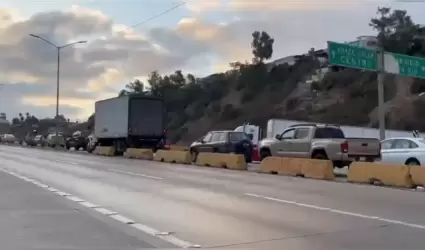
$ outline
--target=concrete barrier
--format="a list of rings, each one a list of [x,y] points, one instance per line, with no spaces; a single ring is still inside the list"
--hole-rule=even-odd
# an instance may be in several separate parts
[[[309,178],[327,180],[334,180],[335,176],[333,171],[334,169],[332,161],[328,160],[310,159],[299,159],[298,164],[301,164],[301,171],[303,176]]]
[[[190,164],[191,162],[191,156],[190,152],[186,151],[172,150],[158,150],[155,154],[153,159],[156,161],[166,162],[171,163]]]
[[[347,182],[363,183],[367,183],[372,184],[377,181],[378,181],[384,185],[390,186],[403,187],[409,188],[413,187],[413,183],[412,179],[410,175],[410,168],[405,165],[401,165],[382,163],[360,162],[354,162],[349,166],[349,171],[347,177]]]
[[[260,171],[264,173],[275,173],[284,175],[297,176],[303,176],[309,178],[327,180],[333,180],[335,177],[333,171],[333,165],[331,161],[326,160],[322,160],[302,158],[273,157],[266,157],[260,164]]]
[[[418,186],[422,186],[425,187],[425,167],[423,166],[409,166],[410,172],[411,177],[414,184],[414,185]]]
[[[127,148],[126,152],[124,154],[125,157],[139,159],[148,160],[152,160],[153,158],[153,153],[152,149],[134,148]]]
[[[225,168],[237,170],[247,170],[247,163],[246,163],[244,155],[235,154],[213,153],[199,153],[197,157],[197,160],[195,164],[199,166],[207,166],[212,167]]]
[[[178,145],[169,145],[169,150],[176,151],[189,151],[189,147],[188,146]]]
[[[267,157],[260,162],[260,172],[264,173],[297,176],[302,175],[301,169],[301,165],[295,163],[297,162],[292,161],[292,163],[296,164],[292,164],[291,165],[291,158],[276,157]]]
[[[96,146],[95,151],[94,149],[93,154],[97,155],[108,156],[114,156],[115,154],[115,148],[112,146]]]

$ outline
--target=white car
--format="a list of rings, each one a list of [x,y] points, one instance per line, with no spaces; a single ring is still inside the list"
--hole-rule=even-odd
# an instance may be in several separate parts
[[[392,163],[396,164],[417,165],[425,165],[425,139],[421,138],[397,137],[399,138],[391,138],[381,141],[381,162]]]

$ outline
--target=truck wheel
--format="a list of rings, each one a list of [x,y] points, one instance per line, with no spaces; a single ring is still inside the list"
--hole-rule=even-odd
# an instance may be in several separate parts
[[[271,153],[269,149],[261,149],[260,154],[260,159],[261,161],[266,158],[271,156]]]
[[[195,150],[190,150],[192,162],[196,162],[198,154],[199,153]]]
[[[318,151],[320,152],[314,152],[312,156],[312,159],[317,159],[326,160],[329,158],[325,155],[327,154],[323,152]]]

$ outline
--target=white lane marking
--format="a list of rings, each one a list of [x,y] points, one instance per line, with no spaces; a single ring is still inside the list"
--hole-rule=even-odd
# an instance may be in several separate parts
[[[165,178],[153,176],[141,174],[130,172],[123,171],[115,169],[109,169],[109,171],[121,173],[137,176],[141,176],[142,177],[154,179],[162,180]]]
[[[136,222],[124,216],[117,214],[114,215],[111,215],[110,217],[125,224],[133,224]]]
[[[94,208],[97,212],[102,213],[102,214],[110,216],[110,215],[114,215],[118,214],[118,213],[105,208],[99,207],[98,208]]]
[[[99,206],[89,202],[85,201],[83,202],[80,203],[80,204],[89,208],[98,208]]]
[[[70,196],[70,194],[64,192],[58,191],[60,192],[55,193],[61,196]]]
[[[66,196],[66,198],[72,201],[79,202],[77,203],[82,202],[86,201],[78,197],[74,196]]]
[[[53,160],[56,162],[68,164],[75,165],[80,165],[80,163],[76,162],[65,161],[57,160]]]
[[[148,226],[134,221],[126,217],[119,215],[118,213],[82,200],[75,196],[62,196],[67,198],[74,197],[72,200],[86,207],[91,208],[98,212],[118,221],[129,225],[138,230],[142,232],[161,239],[179,247],[184,248],[201,248],[201,245],[197,244],[193,244],[187,241],[182,240],[170,234],[165,234],[165,233],[152,228]],[[19,174],[0,168],[0,171],[7,173],[19,178],[27,181],[31,183],[35,183],[30,179],[25,177]],[[57,194],[62,195],[67,193],[60,191],[49,186],[41,183],[39,184],[46,187],[46,189]]]
[[[52,192],[58,192],[60,191],[56,189],[51,187],[49,187],[46,189]]]
[[[147,234],[160,238],[173,244],[179,246],[183,248],[200,248],[201,246],[197,244],[193,244],[189,242],[179,239],[172,235],[161,235],[161,232],[142,224],[136,223],[130,226],[137,229]]]
[[[383,218],[376,216],[372,216],[363,214],[344,211],[330,208],[313,205],[306,204],[293,201],[280,199],[261,195],[249,193],[245,193],[245,195],[252,197],[259,198],[272,201],[293,205],[301,207],[309,208],[317,210],[340,214],[356,217],[380,221],[388,223],[400,225],[412,228],[419,229],[425,229],[425,225],[415,224],[410,223],[396,220],[394,220]]]

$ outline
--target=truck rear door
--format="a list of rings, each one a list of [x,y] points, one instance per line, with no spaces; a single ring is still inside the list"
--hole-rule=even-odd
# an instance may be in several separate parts
[[[380,142],[378,139],[372,138],[345,138],[348,142],[349,147],[348,148],[348,153],[349,157],[359,157],[359,160],[367,160],[361,158],[365,158],[370,157],[376,158],[380,156]]]

